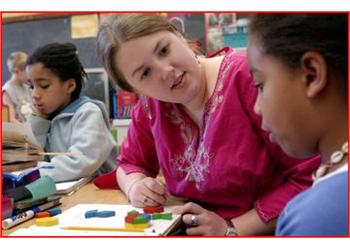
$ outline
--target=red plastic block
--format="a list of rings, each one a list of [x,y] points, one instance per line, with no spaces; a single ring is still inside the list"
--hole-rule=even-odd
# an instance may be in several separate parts
[[[144,213],[152,214],[153,213],[162,213],[164,211],[164,207],[163,206],[160,206],[156,207],[144,207],[143,209]]]
[[[125,222],[132,224],[134,223],[134,219],[139,216],[139,213],[132,213],[128,215],[127,215],[124,220],[125,220]]]
[[[127,213],[128,217],[130,215],[135,215],[135,213],[138,217],[139,213],[137,210],[130,210],[132,211],[128,211]]]

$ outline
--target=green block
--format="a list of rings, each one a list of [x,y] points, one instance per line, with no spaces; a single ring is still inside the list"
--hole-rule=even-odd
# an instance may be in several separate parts
[[[147,219],[142,216],[139,216],[133,219],[133,224],[144,224],[148,222]]]
[[[167,220],[171,220],[172,218],[172,213],[162,213],[161,215],[161,219]]]
[[[162,219],[162,215],[159,213],[153,213],[152,216],[152,220],[155,220]]]
[[[140,214],[139,213],[137,210],[130,210],[132,211],[128,211],[127,214],[128,215]]]

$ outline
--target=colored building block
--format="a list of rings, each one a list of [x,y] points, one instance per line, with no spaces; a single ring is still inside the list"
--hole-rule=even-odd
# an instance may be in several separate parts
[[[163,206],[160,206],[156,207],[144,207],[143,209],[144,213],[152,214],[155,213],[160,213],[164,211],[164,207]]]
[[[46,227],[51,226],[58,225],[59,223],[58,217],[43,217],[45,218],[41,218],[35,219],[35,225],[38,226],[42,226]]]
[[[86,220],[87,218],[91,218],[96,217],[96,215],[98,211],[97,209],[95,210],[90,210],[85,212],[85,216]]]
[[[129,215],[124,218],[124,221],[131,224],[140,224],[149,222],[151,219],[151,215],[149,214],[138,214],[134,213],[134,214]]]
[[[51,216],[55,216],[62,213],[62,210],[58,208],[55,208],[51,209],[47,210],[47,211],[50,215]]]
[[[132,216],[128,215],[130,216],[126,216],[124,219],[125,222],[128,223],[132,224],[134,219],[134,218],[138,217],[136,216],[137,217],[130,215]]]
[[[133,224],[131,223],[133,223],[133,219],[139,216],[140,215],[138,211],[134,210],[128,212],[126,217],[124,219],[125,222]]]
[[[35,218],[39,218],[50,217],[51,216],[49,212],[45,211],[41,212],[39,212],[35,214]]]
[[[128,211],[127,213],[128,217],[130,215],[135,215],[135,213],[138,217],[139,213],[137,210],[130,210],[132,211]]]
[[[106,218],[115,216],[115,211],[104,210],[106,211],[101,211],[97,212],[95,216],[101,218]]]
[[[125,228],[130,229],[144,229],[150,227],[150,224],[148,223],[137,224],[133,224],[125,222]]]
[[[157,220],[162,219],[162,217],[160,213],[154,213],[150,216],[152,216],[152,220]]]
[[[161,213],[160,216],[161,214],[161,219],[168,220],[172,220],[172,213]]]
[[[151,214],[150,214],[143,213],[139,215],[143,217],[148,221],[152,220],[151,219]]]
[[[133,219],[133,223],[131,224],[143,224],[148,223],[147,219],[146,218],[142,216],[139,216]]]

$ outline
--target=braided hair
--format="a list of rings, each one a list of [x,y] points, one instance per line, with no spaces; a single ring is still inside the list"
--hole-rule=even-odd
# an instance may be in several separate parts
[[[78,57],[78,53],[77,49],[75,45],[71,43],[50,43],[36,49],[32,55],[30,55],[27,61],[27,65],[31,65],[37,63],[42,63],[44,67],[49,69],[55,74],[62,80],[65,81],[70,79],[74,79],[76,83],[76,87],[72,93],[72,101],[73,101],[79,98],[82,87],[84,81],[84,77],[87,78],[87,75]]]

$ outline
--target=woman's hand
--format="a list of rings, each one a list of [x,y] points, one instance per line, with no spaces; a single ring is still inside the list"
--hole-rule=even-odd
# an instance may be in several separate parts
[[[210,211],[203,208],[197,204],[190,202],[182,206],[175,207],[172,212],[178,214],[182,214],[182,219],[187,228],[186,231],[187,235],[195,235],[212,236],[216,235],[217,236],[224,236],[226,232],[227,225],[225,220],[221,217],[215,213]]]
[[[165,186],[159,181],[154,178],[149,177],[145,177],[145,178],[138,180],[131,184],[126,194],[129,200],[130,204],[136,207],[159,206],[164,204],[168,195],[166,191]]]

